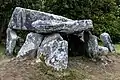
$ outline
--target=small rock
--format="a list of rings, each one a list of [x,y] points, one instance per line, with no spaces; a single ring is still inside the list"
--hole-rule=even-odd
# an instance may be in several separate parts
[[[99,46],[98,47],[99,50],[98,51],[99,55],[104,56],[102,55],[106,55],[110,52],[109,51],[107,47]]]

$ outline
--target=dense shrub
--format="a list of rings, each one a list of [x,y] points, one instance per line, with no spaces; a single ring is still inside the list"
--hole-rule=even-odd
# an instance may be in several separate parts
[[[0,43],[3,38],[5,41],[5,36],[7,27],[11,16],[14,9],[14,8],[19,6],[24,8],[37,9],[36,2],[39,0],[0,0]]]
[[[120,37],[120,18],[119,20],[120,14],[119,10],[120,11],[118,7],[119,3],[118,0],[5,0],[1,2],[0,3],[0,30],[1,30],[0,32],[2,32],[6,29],[11,15],[13,10],[16,6],[20,6],[22,7],[29,8],[37,10],[39,10],[60,15],[73,19],[92,19],[94,24],[94,29],[93,34],[96,34],[94,35],[99,36],[102,32],[107,31],[111,36],[114,42],[118,42]],[[117,5],[116,3],[117,1]]]
[[[111,36],[114,42],[119,42],[120,40],[119,41],[120,35],[120,23],[119,23],[120,21],[119,16],[120,18],[120,14],[118,6],[119,3],[117,1],[117,5],[115,0],[55,0],[51,2],[50,1],[52,0],[47,0],[45,4],[44,4],[46,8],[45,7],[44,11],[49,12],[60,15],[73,19],[91,19],[93,20],[94,28],[93,34],[94,34],[99,37],[102,32],[108,32]]]

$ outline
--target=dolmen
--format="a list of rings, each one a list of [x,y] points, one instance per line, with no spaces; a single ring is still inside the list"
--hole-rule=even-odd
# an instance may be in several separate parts
[[[77,52],[80,54],[84,54],[89,56],[90,57],[95,57],[109,52],[109,49],[106,45],[105,47],[101,46],[98,45],[97,38],[96,36],[92,35],[91,31],[93,30],[93,25],[92,20],[74,20],[70,19],[60,16],[52,14],[34,10],[22,8],[20,7],[16,7],[15,10],[14,10],[7,29],[6,34],[7,32],[6,47],[6,55],[11,56],[12,56],[17,44],[16,43],[19,38],[17,31],[29,31],[24,42],[21,47],[17,53],[17,58],[22,57],[31,56],[35,58],[39,58],[41,54],[42,55],[44,56],[45,65],[53,67],[55,69],[59,70],[66,69],[68,64],[68,57],[69,51],[75,51],[76,48],[77,50]],[[71,48],[74,46],[75,43],[75,49]]]

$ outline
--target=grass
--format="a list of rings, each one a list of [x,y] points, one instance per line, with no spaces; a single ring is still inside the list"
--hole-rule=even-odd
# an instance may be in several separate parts
[[[120,54],[120,42],[119,44],[115,44],[116,53]]]
[[[4,59],[5,57],[4,52],[5,54],[5,48],[3,44],[0,44],[0,60]]]
[[[70,67],[65,70],[61,71],[57,71],[52,68],[51,68],[47,66],[43,63],[39,63],[34,66],[37,66],[36,71],[35,70],[36,74],[33,74],[35,75],[28,78],[31,80],[88,80],[90,78],[88,74],[89,73],[86,73],[84,69],[82,70],[80,65],[80,68],[77,64],[73,65],[72,65],[71,69]]]
[[[18,66],[18,68],[22,66],[22,68],[25,67],[25,69],[29,69],[28,70],[24,72],[29,72],[25,74],[25,78],[26,76],[30,79],[28,80],[94,80],[92,79],[97,80],[98,78],[96,77],[98,76],[102,73],[99,71],[103,70],[100,68],[96,68],[99,66],[95,64],[97,63],[95,63],[90,61],[86,58],[85,59],[81,57],[82,58],[78,57],[79,58],[75,57],[76,58],[71,57],[73,58],[69,58],[69,65],[68,69],[65,70],[60,72],[56,71],[53,70],[44,64],[39,64],[39,63],[34,65],[35,67],[30,66],[30,64],[28,65],[28,63],[26,63],[28,66],[19,64],[17,64]],[[112,79],[116,76],[110,77],[110,76],[114,74],[110,73],[106,73],[106,74],[102,72],[104,74],[101,76],[106,77],[104,80],[114,80],[116,79]],[[3,56],[4,52],[5,49],[3,45],[0,45],[0,59]],[[115,44],[116,52],[120,54],[120,44]],[[97,74],[99,75],[96,76],[96,74]],[[21,63],[23,63],[22,61]],[[11,62],[10,64],[12,64]],[[103,80],[102,78],[101,80]],[[29,68],[30,67],[32,68]]]
[[[4,47],[1,43],[0,46],[0,55],[1,57],[4,53],[5,48]]]

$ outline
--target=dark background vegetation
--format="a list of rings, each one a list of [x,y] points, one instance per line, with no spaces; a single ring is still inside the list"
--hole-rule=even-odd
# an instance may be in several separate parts
[[[94,28],[93,34],[94,34],[99,37],[102,32],[106,31],[111,35],[113,42],[120,42],[120,7],[119,9],[120,0],[0,0],[0,41],[5,41],[5,39],[6,29],[13,11],[15,7],[20,6],[20,7],[33,9],[47,12],[63,16],[76,20],[87,19],[91,19],[93,20]]]

